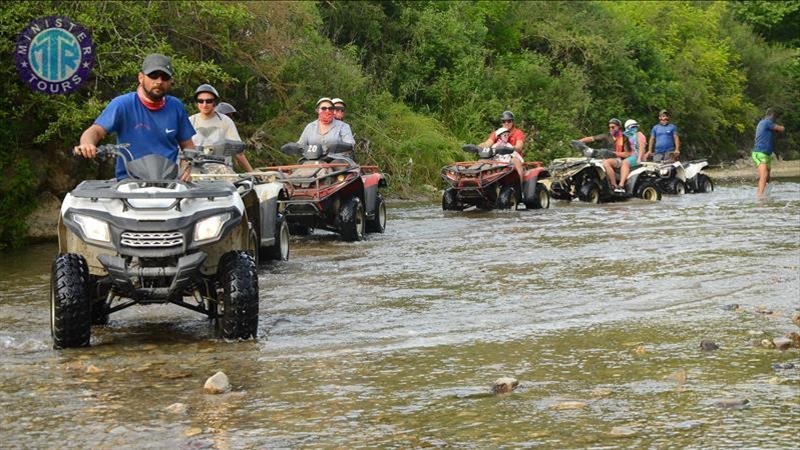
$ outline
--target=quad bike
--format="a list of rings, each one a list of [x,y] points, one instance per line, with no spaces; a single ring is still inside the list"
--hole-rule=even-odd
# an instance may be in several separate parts
[[[176,163],[156,154],[133,159],[126,145],[105,145],[98,147],[98,157],[122,157],[129,178],[121,180],[87,180],[78,185],[63,201],[58,225],[59,255],[52,264],[50,300],[51,330],[55,348],[81,347],[90,345],[91,325],[107,323],[110,314],[135,305],[170,303],[198,312],[216,320],[218,336],[228,339],[256,338],[258,326],[259,295],[256,265],[250,253],[255,250],[254,234],[241,195],[252,187],[246,182],[210,181],[182,182],[177,179],[179,169]],[[190,151],[184,158],[190,160],[193,156]]]
[[[612,189],[603,163],[604,159],[614,157],[614,152],[607,149],[594,149],[587,146],[583,142],[575,140],[570,142],[574,149],[581,151],[584,157],[571,157],[555,159],[548,168],[552,177],[547,181],[552,197],[561,200],[571,200],[576,198],[583,202],[595,203],[620,201],[635,197],[641,198],[649,201],[657,201],[661,200],[662,193],[657,183],[658,176],[655,171],[641,167],[633,169],[625,183],[624,192],[616,192]]]
[[[323,229],[339,233],[343,241],[361,241],[368,232],[384,233],[387,219],[385,201],[378,188],[387,186],[386,179],[376,166],[362,166],[343,153],[352,151],[352,145],[341,143],[328,147],[317,145],[303,145],[296,143],[287,143],[280,148],[284,153],[300,156],[298,164],[273,167],[262,169],[280,173],[292,186],[291,198],[279,200],[292,233],[301,235],[310,233],[314,229]]]
[[[284,215],[279,208],[279,201],[287,199],[291,196],[292,185],[278,172],[257,172],[242,174],[237,174],[230,165],[230,158],[244,150],[244,142],[227,140],[218,144],[200,147],[195,151],[185,149],[184,154],[192,153],[191,161],[194,180],[225,180],[242,184],[249,183],[251,188],[243,191],[242,198],[255,234],[258,245],[254,246],[259,249],[253,253],[256,263],[266,260],[286,261],[289,257],[290,247],[290,231]]]
[[[713,183],[708,175],[702,172],[702,168],[708,165],[707,161],[702,160],[683,163],[679,161],[667,162],[643,162],[641,166],[658,173],[658,178],[657,182],[661,191],[668,194],[678,195],[682,195],[688,192],[713,192]]]
[[[528,209],[550,208],[550,195],[543,181],[549,176],[547,170],[541,167],[540,163],[525,163],[524,179],[520,182],[519,175],[513,164],[499,159],[500,156],[513,154],[514,149],[509,147],[494,148],[483,148],[473,145],[465,145],[461,148],[466,152],[478,154],[478,161],[457,162],[444,167],[440,173],[448,187],[444,190],[442,198],[442,209],[460,211],[473,206],[481,210],[502,209],[516,209],[520,203]]]

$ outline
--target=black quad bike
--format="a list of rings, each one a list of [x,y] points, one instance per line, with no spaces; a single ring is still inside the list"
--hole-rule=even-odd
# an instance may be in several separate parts
[[[98,148],[98,157],[122,157],[129,178],[121,180],[89,180],[83,182],[67,195],[62,204],[58,227],[59,254],[52,266],[50,299],[51,331],[55,348],[89,346],[92,324],[107,324],[110,314],[135,305],[172,303],[216,319],[218,336],[229,339],[255,338],[258,330],[259,293],[256,265],[251,255],[255,250],[252,229],[241,193],[250,188],[247,183],[220,181],[183,182],[178,180],[178,164],[154,153],[134,160],[126,145],[106,145]]]
[[[658,176],[657,172],[641,167],[634,168],[625,183],[624,192],[616,192],[612,189],[603,163],[604,159],[614,157],[614,152],[607,149],[594,149],[587,146],[583,142],[575,140],[570,143],[572,147],[582,153],[584,157],[571,157],[556,159],[548,166],[551,176],[547,181],[553,198],[561,200],[568,200],[577,199],[584,202],[595,203],[621,201],[636,197],[651,201],[661,201],[662,193],[657,184]],[[615,175],[619,179],[618,171]]]
[[[513,164],[501,157],[513,154],[514,149],[509,147],[494,148],[483,148],[473,145],[465,145],[461,148],[466,152],[479,155],[477,161],[456,162],[442,168],[440,174],[448,187],[444,190],[442,198],[442,210],[460,211],[473,206],[481,210],[502,209],[516,209],[519,204],[524,204],[527,209],[536,209],[549,208],[550,196],[544,181],[548,176],[548,171],[541,167],[540,163],[524,163],[525,167],[523,180],[519,180],[519,175]]]
[[[310,233],[314,229],[322,229],[338,233],[343,241],[361,241],[368,232],[384,233],[387,219],[385,200],[378,189],[387,186],[386,179],[376,166],[359,165],[345,153],[352,152],[352,145],[340,143],[329,147],[317,145],[303,145],[296,143],[287,143],[280,148],[284,153],[300,156],[298,164],[265,168],[265,170],[280,172],[292,186],[291,197],[280,201],[286,219],[293,234],[301,235]]]

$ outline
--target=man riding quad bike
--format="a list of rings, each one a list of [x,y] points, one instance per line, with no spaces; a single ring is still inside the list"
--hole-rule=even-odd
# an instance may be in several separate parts
[[[241,195],[252,187],[247,181],[208,181],[185,182],[178,179],[178,164],[160,155],[150,154],[134,160],[126,145],[106,145],[97,148],[98,157],[120,156],[127,176],[121,180],[90,180],[82,182],[64,198],[58,223],[59,253],[52,266],[50,305],[52,337],[56,348],[89,346],[92,324],[106,324],[111,314],[134,305],[170,303],[190,309],[217,320],[219,337],[232,339],[256,337],[258,326],[259,295],[256,265],[252,255],[258,243]],[[183,159],[191,159],[196,152],[186,151]]]
[[[301,156],[297,165],[269,167],[262,170],[278,171],[292,186],[291,198],[279,200],[287,222],[295,234],[307,234],[314,229],[323,229],[339,233],[344,241],[361,241],[367,232],[384,233],[387,218],[385,201],[378,189],[388,185],[377,166],[360,165],[344,154],[352,152],[352,144],[340,142],[329,147],[321,145],[304,145],[297,143],[287,143],[280,148],[284,153]]]
[[[484,148],[473,145],[465,145],[461,148],[466,152],[478,155],[478,161],[459,162],[451,164],[442,168],[440,174],[448,186],[443,192],[442,203],[443,210],[454,210],[459,211],[472,206],[485,210],[498,209],[516,209],[519,203],[524,203],[527,209],[549,208],[550,198],[548,190],[542,181],[548,177],[548,171],[541,167],[540,163],[524,163],[524,179],[520,180],[518,173],[510,159],[502,157],[513,154],[514,149],[510,147]]]
[[[656,183],[658,175],[653,171],[642,166],[638,167],[629,174],[624,187],[624,192],[616,192],[612,187],[603,162],[605,158],[614,158],[614,152],[607,149],[592,149],[579,140],[572,140],[571,146],[582,153],[584,157],[571,157],[554,159],[548,168],[551,176],[546,182],[553,197],[562,200],[571,200],[575,198],[585,202],[595,203],[625,200],[632,197],[637,197],[651,201],[657,201],[661,199],[661,192]]]

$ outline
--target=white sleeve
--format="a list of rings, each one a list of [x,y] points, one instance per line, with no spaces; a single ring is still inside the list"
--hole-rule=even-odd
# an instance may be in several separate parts
[[[224,138],[228,140],[238,141],[242,141],[239,134],[235,124],[229,116],[222,114],[220,114],[221,119],[223,124],[224,134]]]

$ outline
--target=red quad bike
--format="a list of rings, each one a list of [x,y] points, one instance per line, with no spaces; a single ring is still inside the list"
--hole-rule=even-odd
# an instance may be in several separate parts
[[[518,173],[512,163],[495,159],[499,156],[513,154],[513,148],[482,148],[475,145],[465,145],[461,148],[466,152],[478,154],[478,161],[459,162],[446,166],[441,171],[441,175],[449,187],[445,189],[442,199],[442,210],[460,211],[473,206],[483,210],[500,209],[516,209],[521,202],[528,209],[536,209],[549,208],[550,202],[549,191],[541,181],[549,176],[548,171],[539,162],[525,163],[524,181],[520,183]],[[524,191],[524,196],[520,195]]]
[[[309,234],[315,227],[339,233],[343,241],[361,241],[367,232],[383,233],[386,225],[386,207],[383,196],[377,189],[388,185],[377,166],[361,166],[343,152],[352,152],[352,145],[340,143],[330,147],[289,143],[280,148],[284,153],[302,156],[297,165],[282,166],[267,168],[282,173],[293,186],[293,193],[289,199],[281,201],[286,219],[294,235]]]

